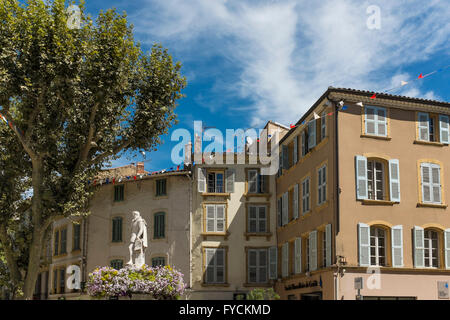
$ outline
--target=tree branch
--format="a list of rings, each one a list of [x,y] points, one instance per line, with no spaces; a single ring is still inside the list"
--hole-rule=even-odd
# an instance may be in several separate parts
[[[114,155],[118,153],[125,148],[130,145],[131,141],[127,140],[124,141],[113,149],[112,151],[103,153],[99,155],[89,162],[90,165],[98,164],[100,163],[106,158],[110,156]]]
[[[32,159],[38,158],[37,157],[37,155],[32,149],[28,142],[27,142],[19,131],[17,127],[13,124],[12,118],[9,112],[9,108],[3,110],[3,115],[7,120],[9,123],[10,128],[11,128],[16,135],[25,150]]]
[[[14,251],[11,245],[11,242],[7,233],[7,228],[5,224],[0,224],[0,241],[4,250],[9,271],[11,275],[11,279],[16,286],[17,286],[22,279],[21,273],[18,266],[16,257],[14,255]]]
[[[87,139],[85,144],[81,150],[80,151],[80,155],[77,162],[75,169],[76,172],[80,166],[82,161],[86,161],[90,150],[92,147],[91,143],[92,143],[95,131],[95,120],[96,114],[99,106],[98,102],[94,104],[94,105],[89,118],[89,130]]]

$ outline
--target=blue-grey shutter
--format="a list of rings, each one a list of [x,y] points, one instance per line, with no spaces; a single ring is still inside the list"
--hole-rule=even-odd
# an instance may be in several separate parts
[[[277,254],[277,247],[274,246],[269,248],[269,278],[272,279],[277,279],[277,265],[278,261]]]
[[[299,186],[297,183],[295,186],[294,184],[294,188],[293,197],[294,197],[293,202],[293,219],[297,219],[299,215],[299,205],[298,207],[299,201]]]
[[[310,271],[314,271],[317,270],[317,232],[316,230],[309,233],[309,243]]]
[[[293,161],[295,165],[298,161],[298,136],[295,136],[294,139],[293,157]]]
[[[403,236],[402,227],[403,226],[399,225],[398,226],[394,226],[391,228],[392,250],[392,266],[395,267],[403,267]]]
[[[325,266],[327,267],[331,265],[332,255],[332,235],[331,230],[332,232],[331,225],[332,224],[327,224],[325,229],[326,255],[326,264]]]
[[[397,159],[393,159],[389,160],[389,171],[390,193],[390,201],[399,202],[400,202],[400,179],[399,160]]]
[[[283,168],[287,170],[288,169],[289,169],[289,151],[287,146],[283,145],[282,147],[283,155]]]
[[[359,223],[358,226],[358,234],[359,256],[359,265],[362,266],[369,266],[370,264],[370,229],[369,225],[363,223]]]
[[[228,168],[226,171],[226,179],[225,192],[229,193],[233,193],[234,192],[235,176],[235,169],[233,168]]]
[[[355,158],[356,178],[356,195],[359,200],[368,198],[368,189],[367,168],[367,160],[365,157],[361,156],[356,156]]]
[[[419,140],[425,141],[429,141],[429,117],[428,113],[418,113],[418,124],[419,136]]]
[[[444,245],[445,255],[444,253],[445,259],[445,267],[446,269],[450,269],[450,228],[444,231]]]
[[[298,274],[302,272],[302,258],[301,260],[302,252],[302,241],[301,237],[297,237],[295,240],[294,245],[294,273]]]
[[[202,192],[200,193],[206,192],[206,170],[203,168],[198,168],[198,192]]]
[[[304,130],[303,130],[301,134],[301,153],[302,157],[306,155],[306,134]]]
[[[316,120],[311,120],[308,124],[308,148],[311,149],[316,146]]]
[[[425,264],[424,261],[424,229],[420,227],[416,226],[415,226],[413,231],[414,239],[414,267],[419,268],[423,268]]]
[[[444,144],[449,144],[449,116],[445,115],[440,115],[439,118],[440,138],[440,142]]]

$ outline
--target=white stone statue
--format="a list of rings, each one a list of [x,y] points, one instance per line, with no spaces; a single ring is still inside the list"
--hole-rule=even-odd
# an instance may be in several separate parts
[[[147,226],[146,222],[140,215],[139,211],[132,211],[133,217],[131,228],[131,235],[129,249],[130,259],[126,265],[132,265],[139,268],[145,264],[145,251],[148,246],[147,237]],[[135,253],[135,259],[133,264],[133,253]]]

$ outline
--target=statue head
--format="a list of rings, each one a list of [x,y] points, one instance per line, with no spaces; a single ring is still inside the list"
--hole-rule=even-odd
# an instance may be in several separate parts
[[[140,216],[140,215],[139,211],[132,211],[133,219],[134,220],[139,218]]]

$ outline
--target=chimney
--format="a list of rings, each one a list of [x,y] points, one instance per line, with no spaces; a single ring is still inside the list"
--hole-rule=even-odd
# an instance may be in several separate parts
[[[137,162],[136,167],[136,173],[137,175],[144,174],[145,170],[144,169],[144,162]]]
[[[192,142],[188,142],[185,146],[185,151],[184,149],[185,155],[184,163],[186,166],[191,164],[192,152]]]

